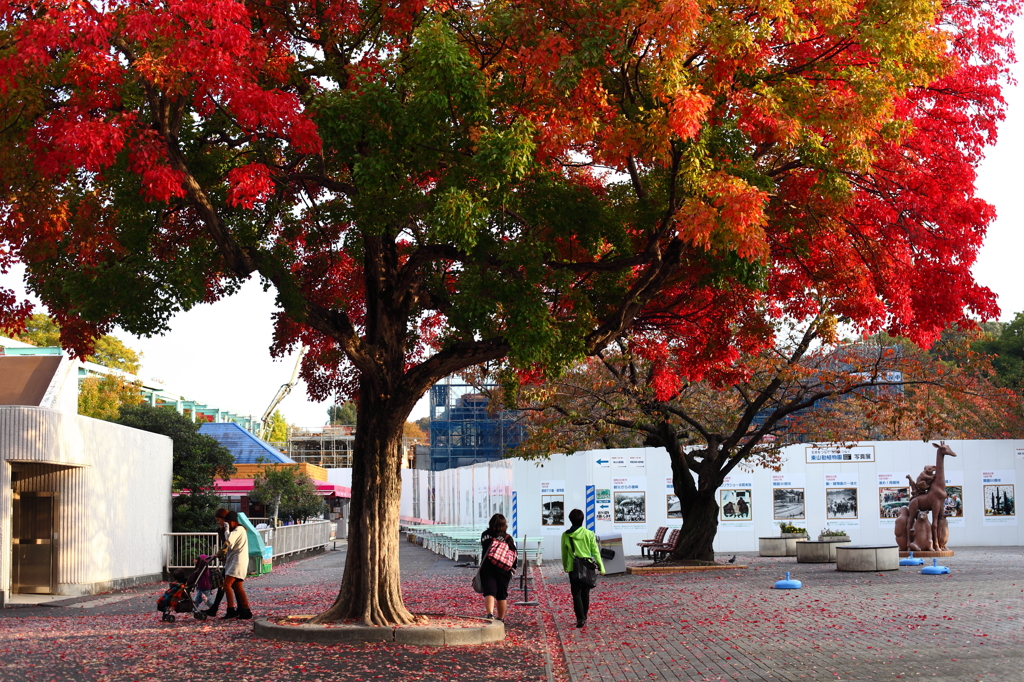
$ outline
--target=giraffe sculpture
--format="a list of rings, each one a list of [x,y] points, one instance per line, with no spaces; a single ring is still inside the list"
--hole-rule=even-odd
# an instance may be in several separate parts
[[[945,517],[945,501],[947,497],[944,469],[944,457],[949,456],[956,457],[955,453],[943,442],[932,445],[937,449],[934,479],[927,490],[912,497],[908,509],[904,540],[909,550],[920,551],[930,545],[941,552],[947,550],[945,544],[948,539],[948,523]],[[932,512],[931,535],[931,542],[922,541],[919,546],[914,537],[914,528],[919,512]]]

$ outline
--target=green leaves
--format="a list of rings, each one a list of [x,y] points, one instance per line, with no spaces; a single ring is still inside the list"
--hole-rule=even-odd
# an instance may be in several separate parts
[[[433,236],[439,241],[452,244],[464,251],[470,251],[477,245],[477,233],[485,228],[490,213],[486,202],[475,196],[467,190],[459,188],[449,188],[434,194],[435,203],[432,211],[426,218],[431,227]]]
[[[423,123],[433,126],[443,123],[453,126],[468,126],[484,122],[489,114],[484,88],[483,76],[473,58],[469,55],[466,45],[460,41],[448,25],[440,17],[432,16],[416,30],[409,56],[409,65],[406,75],[409,84],[412,106],[419,110]]]
[[[267,506],[272,518],[292,517],[296,520],[303,520],[311,516],[316,516],[326,511],[326,505],[322,497],[317,494],[315,486],[311,479],[300,471],[297,466],[266,466],[254,477],[251,498],[256,501]]]

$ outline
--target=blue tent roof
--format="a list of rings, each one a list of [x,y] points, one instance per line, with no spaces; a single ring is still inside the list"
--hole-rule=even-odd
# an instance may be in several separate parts
[[[217,440],[230,451],[236,464],[256,464],[261,456],[263,462],[270,463],[279,463],[294,464],[294,461],[234,422],[207,423],[200,426],[199,432]]]

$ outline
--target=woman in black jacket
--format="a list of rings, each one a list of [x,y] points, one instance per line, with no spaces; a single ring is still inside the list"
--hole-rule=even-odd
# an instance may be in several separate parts
[[[480,572],[486,610],[486,617],[503,620],[507,607],[508,585],[518,563],[517,550],[514,540],[507,532],[507,521],[503,515],[496,514],[490,518],[488,529],[483,532],[481,539],[483,549]],[[513,558],[511,568],[505,568],[494,563],[489,556],[493,542],[504,542],[511,551]]]

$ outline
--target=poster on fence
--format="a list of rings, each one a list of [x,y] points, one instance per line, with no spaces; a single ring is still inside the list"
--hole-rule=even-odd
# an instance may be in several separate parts
[[[949,527],[964,528],[966,524],[964,513],[965,509],[963,471],[953,471],[945,473],[947,498],[945,502],[945,515]]]
[[[982,481],[984,516],[983,526],[996,526],[1017,525],[1015,510],[1015,470],[995,470],[993,471],[982,472]]]
[[[752,493],[753,483],[752,474],[745,472],[735,472],[725,477],[718,491],[719,501],[719,531],[734,531],[749,530],[753,528],[753,506]]]
[[[541,524],[542,532],[546,534],[564,532],[566,525],[565,494],[565,480],[547,480],[540,483]]]
[[[612,477],[612,496],[613,526],[614,530],[631,531],[646,531],[647,519],[647,476],[632,476],[630,477]]]
[[[683,517],[680,501],[675,493],[674,481],[672,477],[666,477],[666,517],[668,520],[668,525],[672,527],[677,527],[672,524],[680,524]]]
[[[854,472],[849,473],[824,473],[824,484],[826,496],[826,521],[829,528],[837,529],[860,528],[859,498],[858,493],[859,475]]]
[[[771,475],[773,501],[773,520],[778,521],[784,521],[789,522],[806,519],[805,489],[806,485],[806,474],[802,473],[775,473]]]
[[[901,509],[909,505],[911,494],[910,485],[908,481],[909,471],[877,473],[879,526],[884,529],[894,529],[896,520],[899,515]]]

